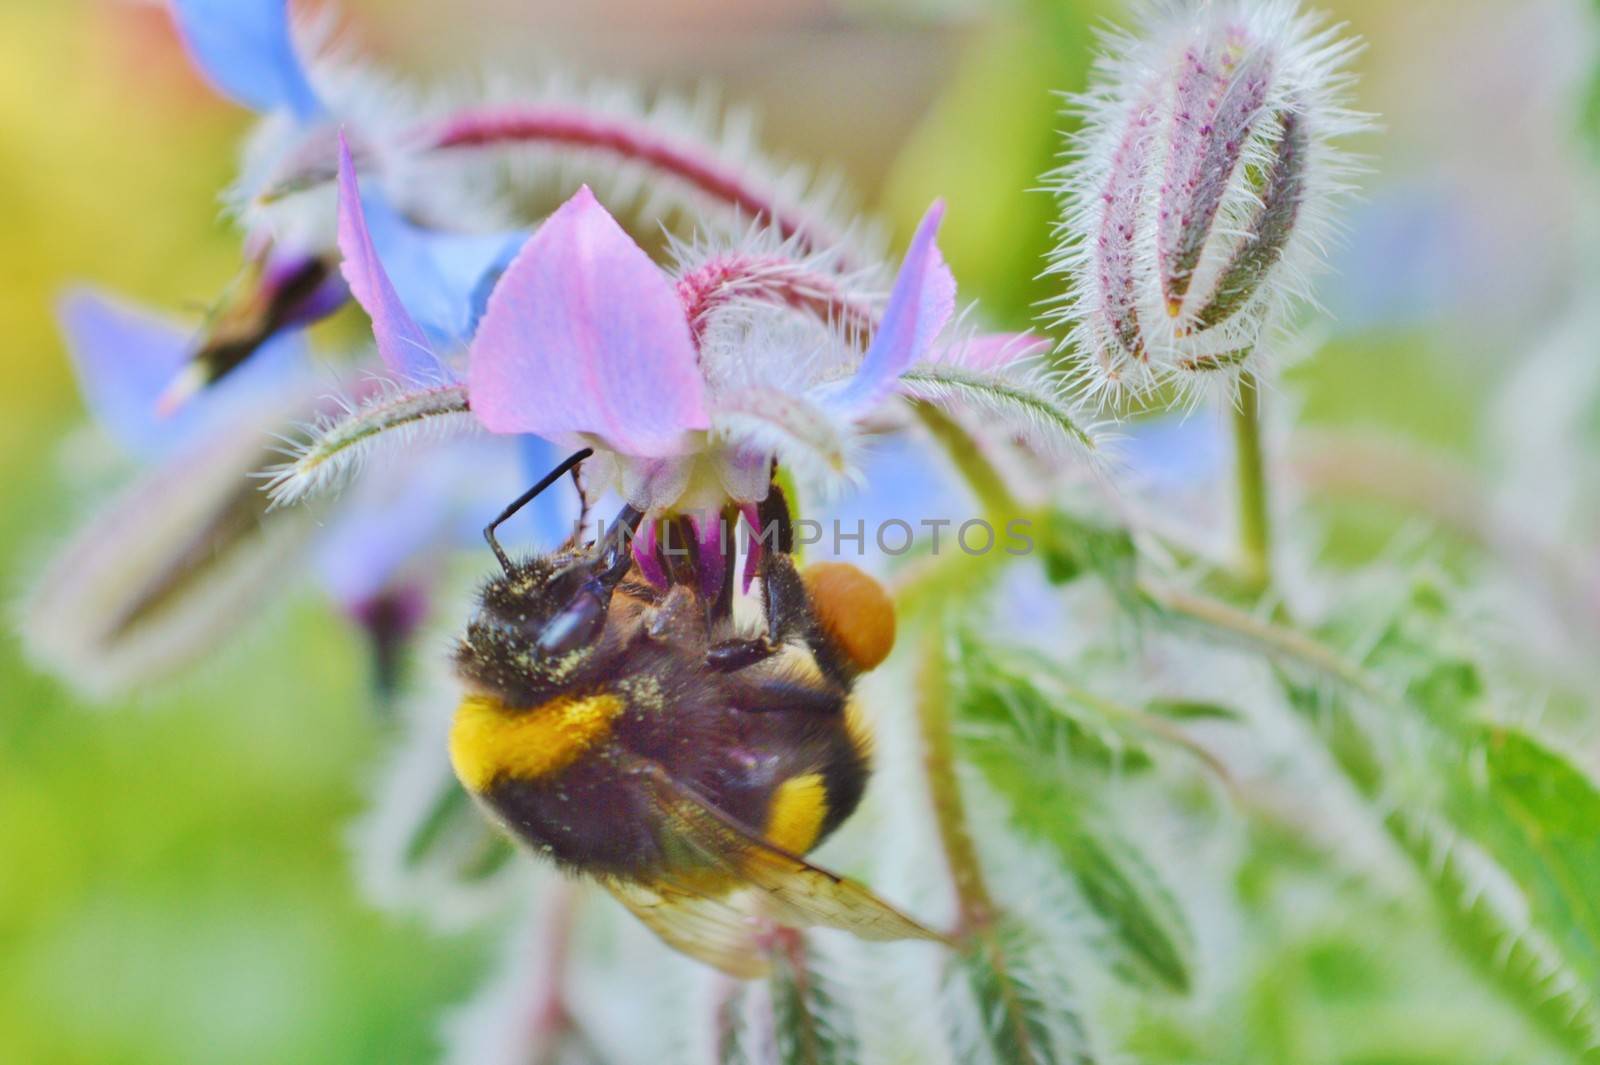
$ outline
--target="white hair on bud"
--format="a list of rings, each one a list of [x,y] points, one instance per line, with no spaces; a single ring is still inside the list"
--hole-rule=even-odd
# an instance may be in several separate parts
[[[1108,32],[1090,91],[1069,101],[1083,125],[1068,144],[1068,159],[1049,179],[1064,208],[1048,273],[1065,278],[1068,289],[1046,311],[1050,321],[1067,326],[1075,385],[1102,403],[1176,382],[1181,389],[1204,388],[1207,380],[1232,377],[1264,359],[1269,339],[1294,306],[1312,302],[1310,278],[1320,267],[1355,165],[1337,142],[1370,126],[1369,119],[1346,107],[1354,78],[1345,68],[1360,46],[1319,15],[1301,13],[1295,0],[1148,0],[1133,34]]]

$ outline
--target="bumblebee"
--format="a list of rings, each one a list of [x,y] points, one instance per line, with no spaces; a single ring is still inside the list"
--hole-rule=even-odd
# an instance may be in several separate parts
[[[494,528],[590,454],[583,450],[506,509],[484,532],[504,571],[482,586],[478,607],[454,656],[465,689],[450,734],[451,761],[461,783],[511,834],[564,869],[597,880],[668,944],[737,977],[758,977],[768,968],[758,915],[788,926],[833,926],[869,939],[940,938],[857,884],[803,859],[858,806],[869,774],[869,740],[850,701],[853,682],[885,658],[893,644],[894,608],[882,586],[853,566],[831,562],[796,569],[786,502],[775,484],[758,512],[762,529],[775,532],[756,569],[764,624],[757,632],[743,631],[732,616],[736,574],[724,547],[699,549],[687,521],[662,527],[654,556],[666,577],[665,590],[644,577],[630,543],[644,516],[629,506],[597,541],[514,562],[495,541]]]

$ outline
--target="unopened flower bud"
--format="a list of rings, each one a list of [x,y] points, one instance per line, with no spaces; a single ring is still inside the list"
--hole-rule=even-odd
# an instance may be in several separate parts
[[[1071,343],[1089,388],[1100,393],[1155,385],[1177,376],[1236,370],[1257,356],[1262,336],[1306,289],[1350,168],[1333,141],[1363,127],[1365,119],[1342,106],[1352,78],[1343,70],[1356,45],[1288,0],[1177,0],[1149,5],[1138,35],[1113,39],[1092,92],[1078,100],[1085,117],[1072,160],[1054,176],[1066,210],[1053,271],[1068,279],[1068,290],[1053,315],[1072,326]]]

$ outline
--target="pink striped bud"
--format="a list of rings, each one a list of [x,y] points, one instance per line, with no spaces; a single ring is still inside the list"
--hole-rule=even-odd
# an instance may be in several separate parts
[[[1366,125],[1366,119],[1343,106],[1353,78],[1343,69],[1357,46],[1316,15],[1302,15],[1292,0],[1169,0],[1149,3],[1138,34],[1112,37],[1090,92],[1076,101],[1084,119],[1070,161],[1052,177],[1064,204],[1061,243],[1050,268],[1067,279],[1067,291],[1050,314],[1070,327],[1069,344],[1088,389],[1103,394],[1156,386],[1178,377],[1193,385],[1198,374],[1232,373],[1261,357],[1263,337],[1295,303],[1309,298],[1308,277],[1315,269],[1351,167],[1334,142]]]

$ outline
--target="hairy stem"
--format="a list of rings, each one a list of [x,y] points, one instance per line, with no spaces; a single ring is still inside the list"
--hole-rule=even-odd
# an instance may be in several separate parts
[[[621,161],[644,165],[750,217],[771,225],[785,238],[796,238],[805,250],[813,251],[835,246],[840,238],[795,205],[783,203],[779,193],[760,184],[692,139],[666,135],[638,118],[611,115],[574,106],[550,105],[503,105],[468,109],[455,113],[423,135],[428,148],[442,150],[513,144],[576,148],[610,155]]]
[[[917,684],[918,726],[923,749],[924,767],[938,835],[951,874],[958,910],[956,937],[962,939],[989,928],[994,916],[994,905],[967,824],[963,798],[956,770],[949,698],[939,626],[928,629]]]
[[[1390,698],[1366,672],[1321,642],[1295,629],[1264,620],[1227,603],[1146,579],[1139,581],[1139,590],[1164,609],[1215,630],[1232,635],[1282,658],[1295,660],[1377,701],[1387,702]]]
[[[537,1065],[554,1065],[562,1054],[563,1047],[570,1038],[584,1038],[566,1004],[566,969],[570,966],[571,946],[571,927],[578,908],[578,885],[561,879],[551,889],[536,948],[544,953],[533,998],[528,1005],[528,1058]]]
[[[1232,801],[1243,807],[1249,802],[1240,785],[1224,762],[1208,748],[1171,723],[1141,709],[1123,704],[1076,685],[1064,684],[1062,689],[1071,699],[1088,707],[1108,718],[1126,722],[1134,728],[1185,751],[1214,776]]]
[[[1322,431],[1297,433],[1290,456],[1291,471],[1296,480],[1321,496],[1331,494],[1373,501],[1421,514],[1444,530],[1499,556],[1511,569],[1526,574],[1564,623],[1573,629],[1600,630],[1600,567],[1544,536],[1519,515],[1496,504],[1479,476],[1459,461],[1412,441],[1355,433]]]
[[[1253,373],[1246,371],[1239,378],[1232,420],[1235,449],[1237,508],[1242,568],[1247,579],[1258,589],[1266,589],[1271,579],[1270,550],[1270,522],[1260,423],[1260,383]]]

